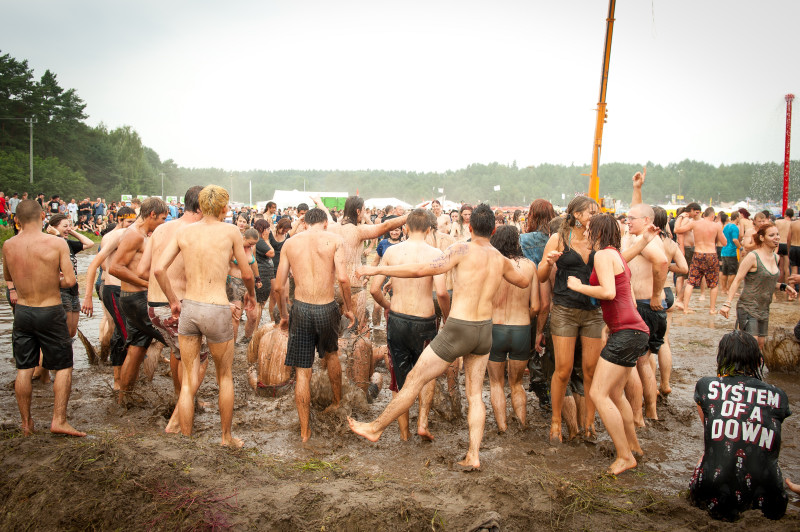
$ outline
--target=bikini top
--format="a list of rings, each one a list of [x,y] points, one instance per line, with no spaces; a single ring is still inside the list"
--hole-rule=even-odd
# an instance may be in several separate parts
[[[248,263],[248,265],[252,265],[255,261],[255,256],[254,258],[253,254],[250,254],[250,260]],[[236,259],[234,258],[230,261],[232,262],[236,265],[238,266],[238,263]]]

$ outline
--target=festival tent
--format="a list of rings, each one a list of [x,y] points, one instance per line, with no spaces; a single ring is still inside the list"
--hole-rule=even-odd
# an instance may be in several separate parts
[[[387,198],[372,198],[365,200],[364,205],[367,208],[379,208],[381,209],[389,205],[394,206],[400,205],[406,209],[412,208],[412,205],[401,200],[393,197]]]
[[[454,210],[458,210],[461,208],[461,204],[453,201],[447,200],[441,198],[437,198],[442,206],[443,211],[448,212]],[[415,206],[415,208],[422,208],[426,209],[430,208],[432,200],[427,200]]]
[[[274,195],[271,201],[275,202],[279,209],[284,209],[290,207],[296,207],[301,203],[305,203],[310,207],[314,207],[314,202],[310,197],[317,194],[329,209],[334,208],[343,209],[346,200],[348,196],[348,192],[324,192],[302,191],[294,190],[290,191],[284,190],[275,190]],[[258,210],[262,210],[265,208],[267,201],[259,201],[257,205]]]

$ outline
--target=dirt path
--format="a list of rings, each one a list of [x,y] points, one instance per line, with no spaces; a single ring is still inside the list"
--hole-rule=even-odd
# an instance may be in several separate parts
[[[53,437],[46,431],[52,409],[52,387],[34,384],[33,412],[39,432],[31,438],[20,437],[12,382],[14,373],[8,328],[0,311],[0,424],[0,506],[1,529],[198,529],[224,527],[280,530],[465,529],[495,518],[504,530],[625,528],[655,530],[694,529],[800,529],[800,506],[793,495],[785,518],[776,524],[751,511],[735,524],[717,523],[687,503],[685,494],[693,466],[702,454],[702,431],[691,396],[698,377],[713,374],[717,340],[734,322],[700,312],[691,316],[676,315],[672,335],[674,360],[673,395],[658,407],[662,421],[639,431],[646,457],[637,469],[616,478],[602,475],[614,451],[598,420],[598,444],[568,443],[553,449],[547,442],[548,421],[541,415],[534,394],[529,394],[530,429],[523,430],[512,422],[506,435],[497,434],[486,385],[487,425],[481,453],[483,471],[467,474],[456,471],[451,465],[466,452],[466,420],[449,422],[433,414],[430,426],[437,441],[423,444],[416,436],[402,443],[395,424],[389,427],[378,444],[367,443],[347,431],[344,415],[371,420],[391,398],[385,389],[371,406],[355,400],[339,414],[324,415],[317,405],[312,410],[312,439],[306,447],[299,443],[299,428],[292,395],[273,399],[256,396],[247,384],[244,347],[237,348],[234,376],[236,389],[233,433],[246,441],[246,449],[233,452],[219,447],[219,421],[212,367],[199,395],[211,405],[197,414],[194,439],[164,435],[163,428],[174,401],[167,365],[161,364],[152,382],[140,381],[131,408],[115,406],[110,393],[111,369],[86,365],[82,346],[76,343],[76,367],[69,413],[73,425],[91,434],[82,440]],[[785,421],[780,464],[789,478],[800,478],[797,413]],[[793,326],[800,313],[798,304],[773,303],[770,327]],[[796,377],[773,374],[766,379],[788,391],[793,411],[798,412],[800,389]],[[80,323],[89,337],[96,336],[96,319]]]

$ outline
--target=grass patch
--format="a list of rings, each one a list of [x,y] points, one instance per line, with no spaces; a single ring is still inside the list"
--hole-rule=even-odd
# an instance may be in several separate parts
[[[317,459],[310,459],[305,462],[298,463],[294,465],[295,468],[304,471],[311,471],[334,470],[341,470],[341,468],[338,464]]]

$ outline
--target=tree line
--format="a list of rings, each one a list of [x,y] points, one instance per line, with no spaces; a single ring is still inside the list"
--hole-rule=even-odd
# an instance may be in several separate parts
[[[291,170],[238,172],[215,168],[185,168],[170,159],[163,161],[155,151],[145,145],[136,131],[130,125],[111,129],[102,124],[92,127],[86,123],[85,104],[74,89],[64,89],[59,85],[56,74],[47,69],[38,80],[26,60],[17,60],[6,54],[0,56],[0,189],[6,193],[26,191],[33,195],[40,191],[68,198],[104,197],[111,201],[118,199],[121,194],[160,195],[163,177],[165,195],[181,196],[190,185],[215,183],[231,189],[233,201],[249,202],[251,185],[253,201],[271,199],[275,189],[289,189],[357,193],[364,197],[395,197],[413,204],[441,195],[440,188],[450,201],[475,203],[486,200],[494,205],[524,205],[536,198],[545,198],[560,206],[588,189],[589,166],[542,164],[525,168],[513,163],[471,164],[465,168],[443,172],[416,172],[385,170]],[[784,166],[777,163],[741,163],[717,166],[689,159],[665,165],[648,162],[602,164],[599,171],[601,195],[629,201],[631,193],[631,175],[647,165],[647,183],[644,189],[644,200],[651,203],[665,203],[672,194],[683,195],[686,201],[714,202],[737,201],[746,197],[763,202],[780,201]],[[34,185],[29,185],[29,124],[26,119],[34,118],[33,161]],[[790,197],[793,201],[800,196],[797,161],[792,162]]]

